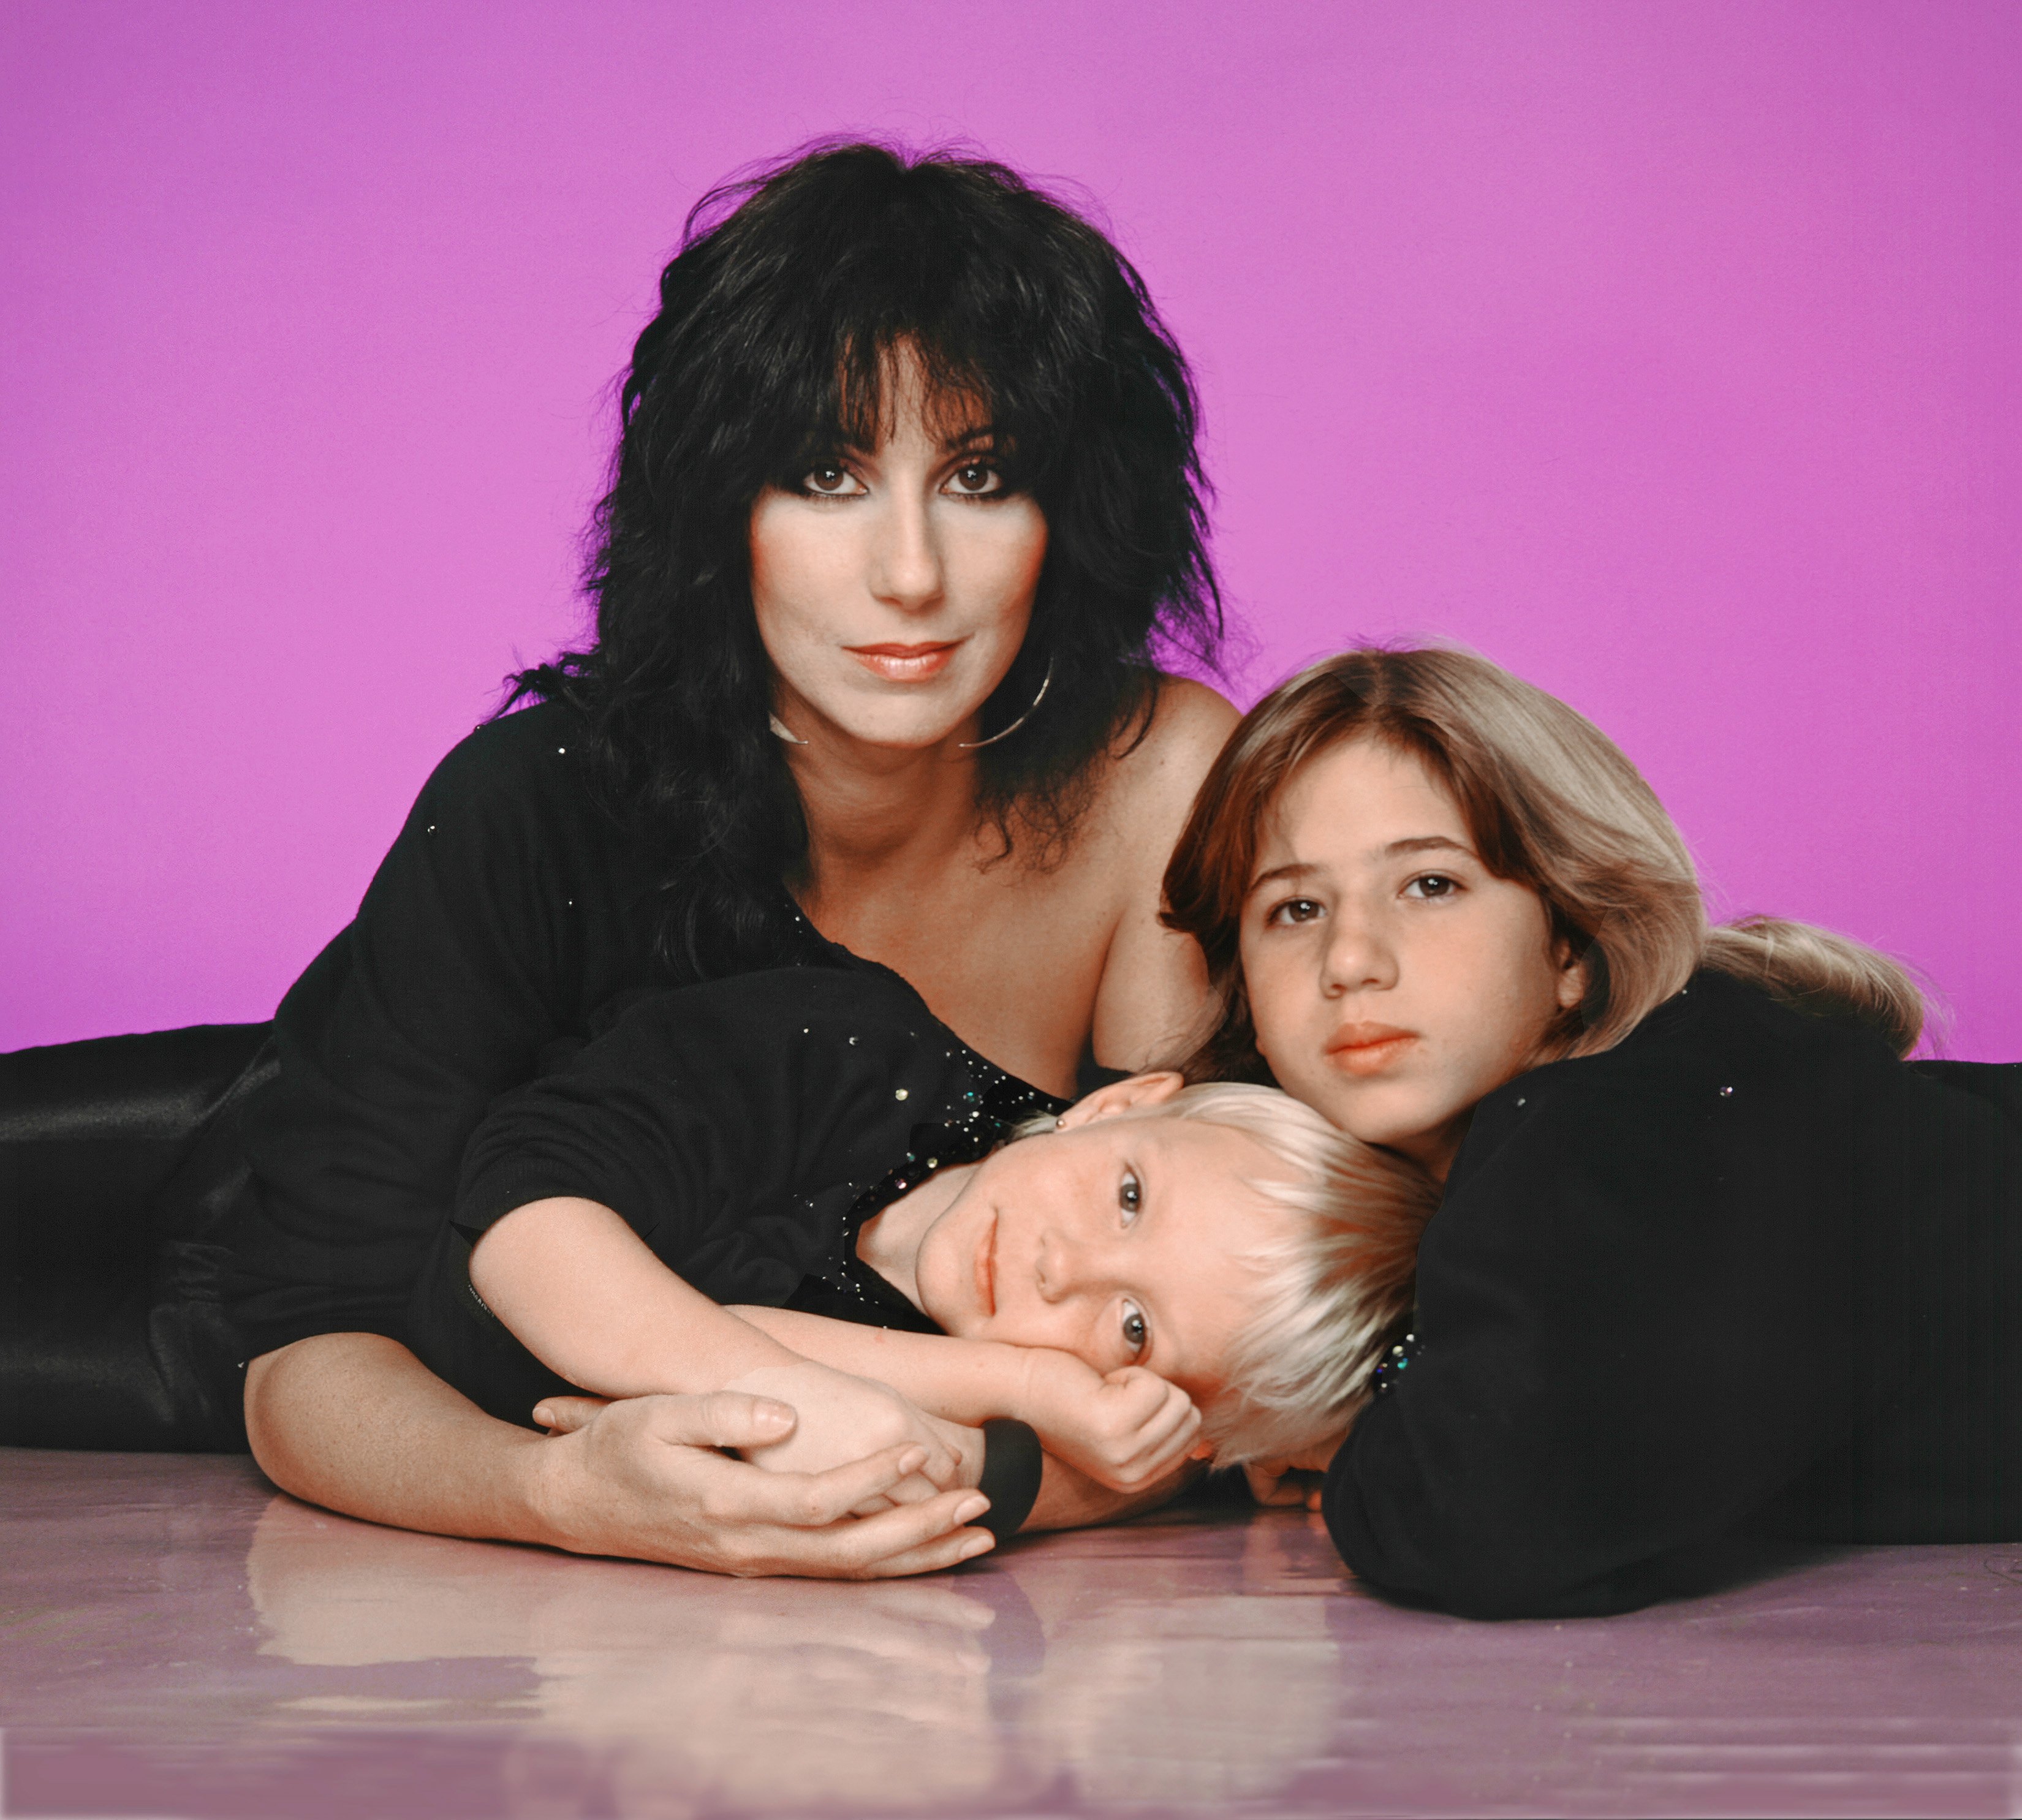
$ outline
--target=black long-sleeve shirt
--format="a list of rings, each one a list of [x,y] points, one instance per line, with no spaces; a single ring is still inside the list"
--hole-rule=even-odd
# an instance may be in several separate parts
[[[1525,1074],[1481,1103],[1421,1246],[1413,1351],[1356,1424],[1327,1477],[1325,1515],[1347,1563],[1380,1586],[1466,1614],[1546,1615],[1623,1610],[1669,1591],[1684,1550],[1737,1531],[1851,1542],[2009,1539],[2022,1535],[2022,1129],[1987,1099],[1895,1059],[1878,1040],[1848,1025],[1798,1015],[1732,979],[1704,972],[1612,1051]],[[2015,1081],[1991,1069],[1975,1085],[2017,1099]]]
[[[653,954],[659,899],[641,849],[598,801],[581,717],[562,705],[542,705],[484,725],[450,753],[429,780],[349,925],[325,949],[283,1000],[275,1022],[279,1077],[254,1097],[241,1128],[252,1171],[233,1210],[225,1305],[250,1357],[320,1332],[360,1330],[402,1339],[414,1277],[454,1193],[464,1145],[497,1095],[534,1077],[550,1046],[587,1036],[610,1001],[666,980]],[[775,965],[862,965],[797,919]]]
[[[539,1398],[568,1388],[484,1310],[468,1283],[469,1245],[497,1220],[520,1206],[553,1197],[580,1197],[612,1208],[677,1275],[717,1302],[797,1307],[874,1324],[940,1331],[856,1257],[850,1240],[868,1215],[941,1167],[980,1157],[1023,1118],[1060,1111],[1064,1103],[998,1068],[963,1045],[896,974],[867,965],[850,970],[808,968],[761,972],[654,995],[633,1005],[611,1029],[541,1078],[502,1097],[469,1142],[453,1215],[443,1216],[408,1309],[407,1342],[437,1374],[495,1416],[525,1424]]]

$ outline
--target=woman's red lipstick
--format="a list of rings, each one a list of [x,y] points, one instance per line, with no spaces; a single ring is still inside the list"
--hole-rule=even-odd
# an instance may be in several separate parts
[[[907,644],[890,642],[844,647],[864,666],[884,680],[902,682],[927,680],[945,668],[960,640]]]
[[[1403,1054],[1417,1039],[1417,1032],[1376,1023],[1362,1023],[1341,1026],[1326,1045],[1325,1053],[1335,1066],[1353,1075],[1377,1074]]]

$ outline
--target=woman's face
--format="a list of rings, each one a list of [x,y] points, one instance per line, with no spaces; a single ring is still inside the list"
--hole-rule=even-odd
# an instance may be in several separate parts
[[[1553,939],[1543,903],[1529,887],[1491,876],[1476,855],[1458,810],[1419,761],[1367,738],[1341,742],[1307,762],[1281,792],[1266,821],[1240,923],[1240,956],[1259,1049],[1280,1085],[1354,1136],[1407,1154],[1443,1178],[1478,1100],[1535,1062],[1545,1032],[1583,991],[1583,970]]]
[[[976,736],[976,715],[1016,658],[1025,634],[1047,545],[1046,522],[1030,496],[1007,489],[985,425],[929,410],[918,363],[901,350],[887,369],[891,435],[875,449],[841,450],[791,488],[768,487],[753,505],[750,571],[757,627],[774,673],[775,711],[794,735],[818,747],[840,738],[873,746],[915,750]]]
[[[986,1158],[922,1238],[914,1262],[920,1307],[954,1336],[1071,1351],[1102,1373],[1142,1364],[1202,1399],[1221,1388],[1226,1350],[1254,1307],[1250,1273],[1234,1260],[1281,1229],[1288,1216],[1250,1184],[1278,1171],[1267,1151],[1243,1132],[1095,1096],[1068,1111],[1062,1130],[1009,1143]],[[1177,1075],[1136,1078],[1164,1082],[1177,1089]]]

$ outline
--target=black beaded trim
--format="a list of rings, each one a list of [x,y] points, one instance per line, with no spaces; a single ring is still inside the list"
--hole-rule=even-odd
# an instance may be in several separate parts
[[[1408,1332],[1387,1349],[1370,1377],[1369,1385],[1371,1396],[1380,1397],[1392,1391],[1419,1351],[1418,1340],[1414,1332]]]
[[[978,1162],[1007,1141],[1018,1125],[1035,1117],[1057,1116],[1069,1103],[1046,1093],[965,1050],[947,1052],[966,1059],[973,1085],[961,1095],[960,1109],[947,1122],[918,1124],[911,1129],[907,1154],[885,1176],[858,1195],[848,1212],[834,1248],[804,1278],[785,1305],[796,1310],[903,1330],[936,1333],[943,1330],[856,1255],[856,1236],[869,1220],[943,1169]]]

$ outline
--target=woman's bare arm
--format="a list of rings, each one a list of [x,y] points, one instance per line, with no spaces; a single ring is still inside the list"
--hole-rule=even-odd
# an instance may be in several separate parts
[[[960,1488],[860,1519],[846,1515],[918,1472],[922,1450],[907,1443],[819,1475],[776,1474],[726,1457],[718,1449],[770,1445],[793,1431],[793,1413],[764,1399],[730,1393],[641,1398],[577,1411],[568,1433],[551,1439],[490,1417],[444,1384],[398,1343],[374,1334],[340,1333],[309,1338],[256,1359],[249,1367],[246,1408],[254,1457],[280,1488],[338,1512],[395,1526],[444,1534],[541,1544],[579,1553],[616,1556],[733,1574],[864,1578],[929,1572],[990,1547],[988,1533],[968,1527],[984,1501]]]

